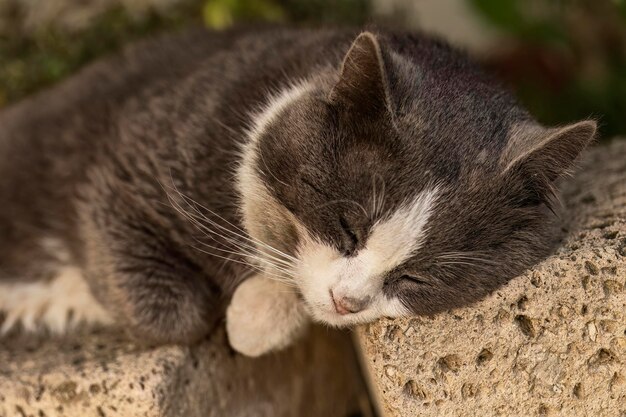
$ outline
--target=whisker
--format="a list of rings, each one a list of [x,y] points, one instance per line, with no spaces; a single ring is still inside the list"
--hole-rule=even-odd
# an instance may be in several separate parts
[[[386,184],[384,179],[381,175],[377,174],[376,174],[381,180],[382,190],[381,194],[381,198],[379,200],[379,205],[377,209],[377,215],[381,215],[384,207],[386,187]]]
[[[207,247],[227,253],[243,256],[252,259],[265,263],[271,266],[275,270],[283,272],[287,274],[292,274],[291,270],[276,265],[272,263],[266,259],[249,253],[233,251],[213,246],[201,241],[198,239],[195,240],[202,245]]]
[[[196,250],[218,258],[244,265],[254,270],[260,271],[269,278],[280,282],[284,285],[297,288],[295,281],[292,261],[299,261],[295,258],[271,246],[236,232],[224,226],[209,218],[199,210],[198,205],[232,227],[245,233],[242,229],[200,204],[192,198],[179,191],[172,178],[173,188],[182,200],[193,212],[186,210],[164,189],[171,206],[193,224],[208,238],[226,247],[216,247],[196,238],[198,243],[204,247],[212,249],[211,251],[192,245]],[[243,259],[235,259],[230,256],[219,255],[216,251],[229,255],[243,256]],[[282,257],[281,259],[266,252],[270,251]],[[254,244],[254,245],[239,241],[237,237]],[[252,263],[244,259],[250,259],[257,263]],[[259,249],[256,245],[260,246],[266,250]],[[216,229],[223,230],[220,234]],[[216,236],[222,239],[223,241],[218,240]],[[207,223],[212,226],[208,228]]]
[[[249,236],[238,233],[227,228],[214,221],[206,216],[198,210],[197,205],[229,225],[242,232],[248,234],[244,230],[233,224],[216,213],[189,197],[179,191],[174,186],[174,190],[201,218],[201,219],[210,223],[214,226],[226,232],[257,245],[261,246],[285,258],[293,261],[297,261],[297,259],[265,243],[249,237]],[[173,204],[174,202],[170,195],[165,191]]]
[[[498,264],[498,262],[490,258],[486,254],[479,252],[471,252],[449,252],[441,254],[435,257],[438,259],[458,259],[478,261],[480,262],[492,264]]]
[[[266,263],[278,270],[291,273],[291,269],[292,265],[280,259],[272,257],[272,256],[259,251],[256,247],[246,245],[246,247],[235,241],[225,236],[221,235],[200,222],[190,213],[185,212],[174,200],[172,204],[175,209],[185,216],[202,231],[207,231],[210,233],[202,233],[207,237],[212,239],[217,243],[224,243],[217,241],[213,235],[216,234],[226,240],[233,246],[227,248],[235,250],[235,251],[215,247],[204,242],[198,241],[202,244],[210,247],[214,249],[233,254],[242,256],[246,256]],[[269,261],[265,256],[269,256],[274,259],[283,263],[285,265],[281,266]],[[246,250],[251,250],[257,252],[256,254]]]
[[[191,247],[199,251],[208,255],[213,256],[227,260],[233,262],[245,265],[259,272],[263,272],[263,276],[267,276],[267,278],[273,280],[278,281],[286,285],[291,286],[297,287],[295,281],[286,278],[280,275],[269,272],[266,270],[255,265],[242,261],[222,256],[202,249],[194,246],[190,244]]]
[[[376,217],[377,211],[377,206],[376,183],[376,179],[375,175],[372,175],[372,215]]]
[[[383,177],[379,174],[373,172],[372,177],[372,217],[378,217],[382,212],[384,206],[385,190],[385,182]],[[379,178],[381,181],[381,190],[379,194],[378,188],[375,184]]]
[[[205,220],[211,223],[215,226],[225,231],[243,239],[264,247],[274,252],[279,255],[284,256],[285,258],[297,261],[297,259],[292,256],[281,251],[265,243],[249,237],[245,231],[222,217],[218,214],[207,208],[191,198],[183,194],[176,190],[183,199],[186,200],[187,204]],[[240,231],[246,235],[233,231],[217,223],[200,212],[195,206],[199,206],[214,216]],[[189,204],[190,200],[193,204]]]
[[[478,266],[475,264],[470,262],[456,261],[450,261],[446,262],[436,262],[437,265],[459,265]]]
[[[276,177],[276,176],[269,168],[266,162],[262,152],[258,152],[258,154],[260,157],[263,164],[267,170],[267,171],[276,181],[285,186],[287,187],[290,186],[283,181]]]
[[[227,254],[239,256],[256,261],[258,264],[266,266],[263,268],[256,264],[227,256],[222,255],[195,247],[194,248],[204,253],[232,262],[242,264],[271,276],[271,279],[278,280],[286,285],[295,286],[294,278],[295,278],[291,263],[283,259],[277,258],[263,251],[259,250],[256,246],[252,246],[236,240],[208,227],[203,221],[209,222],[212,226],[217,226],[229,233],[238,235],[208,218],[193,205],[189,203],[188,199],[181,193],[177,191],[183,199],[197,214],[197,216],[186,210],[165,191],[172,207],[191,222],[202,231],[204,236],[209,238],[219,244],[224,244],[216,239],[214,235],[220,237],[231,245],[224,248],[211,245],[196,238],[198,243],[207,248]],[[271,261],[282,262],[282,266]],[[268,256],[273,260],[267,259]]]
[[[220,237],[225,240],[237,249],[241,250],[245,249],[246,250],[252,251],[259,255],[262,255],[270,258],[284,265],[289,267],[293,266],[293,264],[284,259],[278,258],[272,255],[262,251],[256,247],[243,242],[240,242],[232,238],[222,234],[210,228],[204,224],[199,221],[195,215],[189,213],[189,220],[193,221],[198,227],[210,233],[206,236],[211,238],[219,244],[213,235]],[[199,220],[205,220],[207,219],[201,218]]]

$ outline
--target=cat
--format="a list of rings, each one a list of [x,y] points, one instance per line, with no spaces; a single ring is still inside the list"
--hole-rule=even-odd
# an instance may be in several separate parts
[[[596,123],[588,120],[557,128],[543,127],[505,90],[462,53],[429,35],[380,30],[267,28],[213,32],[197,29],[138,43],[115,57],[96,63],[55,87],[0,112],[0,308],[5,314],[2,330],[47,328],[60,333],[80,323],[118,323],[137,339],[153,343],[191,343],[204,337],[225,317],[228,339],[235,350],[253,357],[286,347],[304,333],[310,320],[340,327],[369,322],[384,316],[430,315],[474,303],[542,259],[550,251],[555,185],[595,136]]]

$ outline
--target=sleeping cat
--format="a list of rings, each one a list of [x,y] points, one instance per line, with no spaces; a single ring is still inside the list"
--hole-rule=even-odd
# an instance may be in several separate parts
[[[476,301],[538,261],[549,251],[554,185],[595,135],[596,124],[591,120],[557,128],[544,128],[506,92],[461,53],[423,34],[275,28],[217,33],[197,30],[141,43],[108,60],[90,66],[60,85],[0,112],[0,310],[4,311],[3,333],[17,327],[62,331],[81,322],[118,323],[142,341],[189,343],[206,335],[225,312],[230,343],[238,351],[253,357],[291,344],[312,320],[334,326],[349,326],[382,318],[437,313]]]

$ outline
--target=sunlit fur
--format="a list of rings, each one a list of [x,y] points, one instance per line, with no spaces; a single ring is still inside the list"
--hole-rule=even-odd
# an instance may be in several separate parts
[[[145,41],[89,66],[57,86],[0,111],[0,303],[5,331],[46,327],[59,331],[84,322],[116,322],[142,343],[190,343],[206,337],[226,316],[229,339],[235,349],[252,356],[286,346],[302,332],[310,318],[339,327],[387,316],[439,313],[478,301],[547,255],[551,247],[557,184],[595,134],[595,122],[589,121],[553,128],[543,127],[507,93],[466,56],[442,41],[420,33],[342,29],[268,28],[214,32],[198,29]]]

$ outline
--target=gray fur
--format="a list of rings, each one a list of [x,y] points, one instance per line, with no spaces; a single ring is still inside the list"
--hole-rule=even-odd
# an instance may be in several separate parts
[[[568,170],[595,132],[592,121],[559,130],[544,129],[507,93],[460,53],[426,35],[381,32],[359,36],[352,30],[269,29],[218,33],[197,30],[149,41],[127,48],[121,55],[94,64],[60,85],[0,112],[0,280],[46,279],[60,263],[38,243],[48,236],[64,241],[72,257],[64,262],[81,266],[96,297],[131,331],[142,339],[159,342],[189,342],[204,336],[219,317],[234,287],[252,272],[241,255],[228,254],[229,243],[219,236],[206,236],[171,204],[198,210],[226,228],[243,227],[239,211],[240,198],[234,186],[234,171],[253,116],[273,93],[296,81],[309,79],[316,87],[290,107],[261,135],[256,170],[276,200],[318,237],[350,255],[362,247],[373,224],[427,187],[437,183],[443,190],[430,219],[423,249],[385,279],[384,292],[397,297],[416,314],[430,314],[476,301],[542,258],[548,251],[552,183]],[[369,208],[373,182],[386,189],[383,211],[364,215],[352,201]],[[269,243],[293,253],[298,237],[286,232],[272,233]],[[194,248],[213,246],[212,255]],[[458,263],[444,262],[455,252]]]

